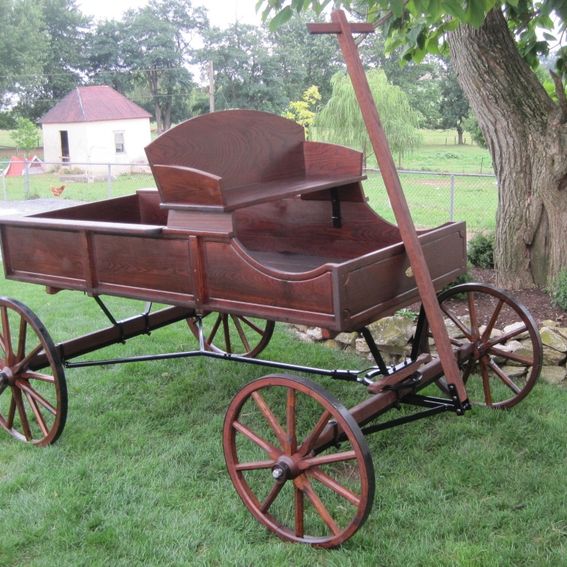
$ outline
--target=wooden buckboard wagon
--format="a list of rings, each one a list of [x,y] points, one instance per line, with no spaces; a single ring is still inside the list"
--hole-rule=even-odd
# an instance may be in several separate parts
[[[311,379],[276,373],[248,383],[236,394],[226,413],[223,438],[227,469],[238,494],[255,518],[284,539],[332,548],[348,539],[366,519],[373,503],[374,470],[364,435],[446,411],[462,415],[474,400],[492,407],[511,407],[532,389],[541,367],[541,342],[530,314],[505,293],[486,285],[464,284],[436,294],[466,270],[466,240],[464,223],[453,223],[415,233],[387,146],[381,146],[383,134],[373,105],[364,99],[365,83],[356,77],[359,61],[352,56],[351,29],[340,11],[333,14],[333,24],[316,25],[311,31],[338,33],[369,130],[399,225],[393,226],[370,209],[363,194],[362,154],[336,145],[305,141],[302,127],[281,117],[249,110],[224,111],[194,118],[163,134],[146,148],[158,190],[143,189],[133,195],[31,216],[0,220],[2,251],[6,278],[45,285],[50,293],[63,289],[84,291],[95,299],[110,321],[109,327],[55,345],[34,312],[16,300],[0,297],[0,426],[17,439],[39,445],[52,444],[63,431],[68,407],[64,368],[173,358],[203,356],[325,376],[352,382],[367,390],[369,397],[348,410]],[[374,360],[366,370],[332,370],[257,358],[269,342],[276,321],[319,326],[333,333],[356,331],[365,340]],[[79,356],[186,319],[198,345],[194,350],[107,360],[76,360]],[[395,366],[386,364],[368,327],[372,322],[422,299],[423,303],[409,357]],[[170,305],[118,322],[101,299],[106,294]],[[391,420],[376,419],[401,403],[418,409]],[[433,382],[441,388],[439,397],[417,393]],[[353,31],[370,31],[358,23]]]

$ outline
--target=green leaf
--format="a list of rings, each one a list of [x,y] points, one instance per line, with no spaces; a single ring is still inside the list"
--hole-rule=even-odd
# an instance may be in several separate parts
[[[468,0],[466,15],[466,21],[472,26],[478,28],[482,25],[485,17],[485,9],[483,3],[476,0]]]
[[[401,17],[403,13],[404,9],[404,1],[402,0],[391,0],[390,4],[391,6],[392,13],[393,13],[395,17]]]
[[[463,8],[462,2],[459,0],[444,0],[443,5],[444,8],[447,13],[457,19],[463,21],[466,16],[465,11]]]
[[[281,11],[270,21],[269,26],[270,31],[275,31],[284,24],[290,20],[293,14],[292,7],[288,6]]]

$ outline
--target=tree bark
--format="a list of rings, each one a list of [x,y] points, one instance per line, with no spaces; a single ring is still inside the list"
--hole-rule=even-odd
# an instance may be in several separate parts
[[[547,286],[561,269],[567,269],[567,127],[564,110],[549,97],[530,68],[520,55],[502,12],[497,9],[489,13],[483,25],[478,29],[463,25],[450,34],[449,43],[458,80],[474,111],[492,156],[498,183],[499,197],[498,201],[495,258],[498,285],[511,289]]]

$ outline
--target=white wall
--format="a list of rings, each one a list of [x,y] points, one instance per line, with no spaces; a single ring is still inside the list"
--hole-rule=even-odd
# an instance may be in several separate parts
[[[88,167],[80,165],[73,166],[73,164],[85,163],[92,164],[101,163],[124,164],[148,162],[143,148],[152,141],[149,118],[138,119],[72,123],[46,124],[42,125],[44,146],[44,160],[48,163],[62,163],[60,131],[66,130],[68,134],[69,148],[69,161],[71,166],[87,170],[94,173],[106,173],[108,168],[104,165],[92,165]],[[115,132],[124,132],[124,153],[117,153],[115,147]],[[113,175],[129,170],[128,167],[121,168],[113,167],[112,171]]]

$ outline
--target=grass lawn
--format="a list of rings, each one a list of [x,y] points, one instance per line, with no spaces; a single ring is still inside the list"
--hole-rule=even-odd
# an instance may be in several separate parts
[[[229,565],[406,566],[563,566],[567,552],[567,490],[565,486],[567,423],[565,419],[567,391],[541,384],[514,410],[501,412],[478,409],[461,418],[447,414],[368,437],[376,474],[375,506],[365,525],[339,549],[327,551],[283,543],[260,526],[243,507],[225,471],[221,435],[224,413],[233,395],[248,381],[269,372],[265,369],[200,359],[67,370],[70,404],[66,430],[54,446],[44,449],[26,446],[2,433],[0,437],[0,563],[3,567],[38,566]],[[41,287],[0,280],[0,294],[15,297],[28,304],[40,316],[57,342],[107,324],[92,300],[75,291],[46,296]],[[319,346],[299,343],[279,324],[264,357],[333,368],[361,368],[361,361]],[[100,353],[103,357],[172,351],[193,344],[185,325],[178,324]],[[317,380],[349,405],[366,395],[361,386]],[[139,308],[136,303],[113,299],[108,302],[121,317]]]

